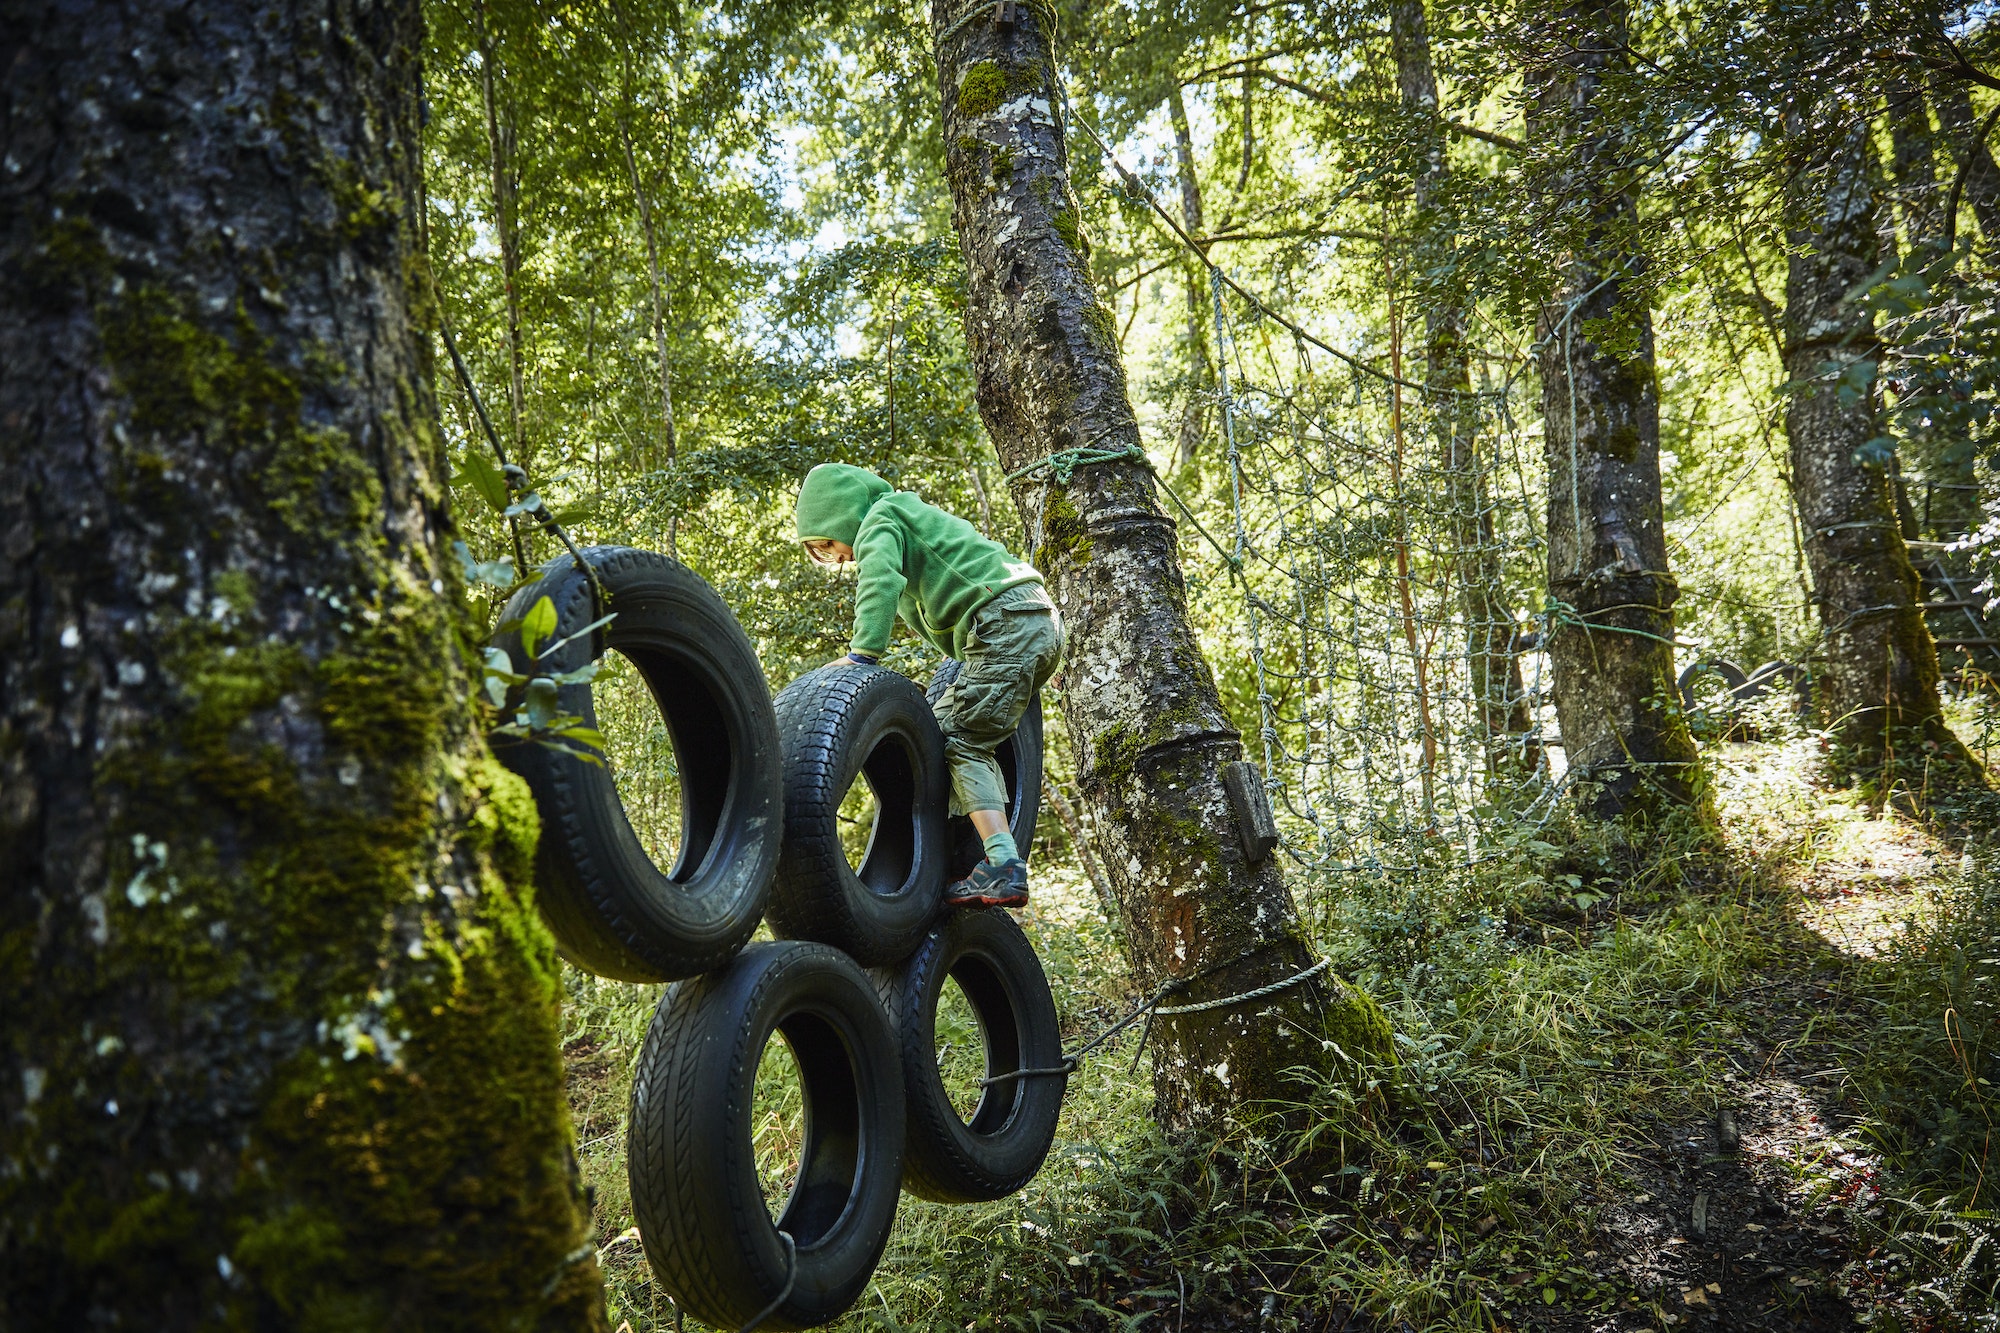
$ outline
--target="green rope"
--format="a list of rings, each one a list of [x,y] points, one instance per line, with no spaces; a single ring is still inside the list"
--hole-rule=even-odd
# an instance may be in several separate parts
[[[1596,623],[1583,618],[1575,606],[1551,597],[1545,604],[1544,614],[1547,619],[1550,634],[1565,626],[1575,626],[1586,630],[1619,633],[1648,639],[1673,647],[1689,647],[1674,639],[1639,629]],[[1661,607],[1642,608],[1658,614],[1666,614]]]
[[[1139,445],[1133,444],[1120,449],[1077,447],[1059,450],[1006,474],[1005,482],[1026,479],[1052,481],[1060,485],[1069,485],[1077,468],[1119,461],[1134,460],[1145,466],[1158,485],[1180,510],[1201,536],[1213,546],[1237,578],[1241,578],[1244,560],[1210,534],[1193,511],[1166,480],[1153,470],[1150,459]]]
[[[1140,445],[1133,444],[1117,449],[1078,447],[1058,450],[1006,475],[1004,481],[1011,482],[1028,477],[1044,469],[1060,485],[1069,485],[1077,468],[1131,459],[1151,465]]]

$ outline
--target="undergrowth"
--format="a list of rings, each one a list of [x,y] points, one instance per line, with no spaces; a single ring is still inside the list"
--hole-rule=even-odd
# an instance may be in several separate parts
[[[1424,1092],[1424,1112],[1393,1120],[1339,1086],[1201,1144],[1166,1141],[1147,1119],[1151,1072],[1128,1034],[1073,1077],[1057,1144],[1040,1176],[1016,1197],[986,1206],[946,1207],[905,1197],[889,1248],[863,1300],[837,1328],[1489,1329],[1582,1319],[1616,1327],[1665,1327],[1675,1319],[1658,1294],[1608,1274],[1596,1255],[1607,1209],[1632,1201],[1635,1154],[1659,1126],[1708,1118],[1764,1055],[1752,1018],[1761,993],[1788,975],[1822,977],[1838,996],[1799,1039],[1838,1058],[1856,1135],[1880,1153],[1865,1194],[1810,1196],[1813,1207],[1843,1208],[1871,1256],[1826,1281],[1844,1294],[1888,1273],[1895,1289],[1854,1309],[1879,1328],[1986,1328],[1994,1325],[1992,1095],[2000,1070],[2000,857],[1986,851],[1991,809],[1960,809],[1958,824],[1925,832],[1947,850],[1907,898],[1908,915],[1872,957],[1843,955],[1809,926],[1805,888],[1870,827],[1856,797],[1818,788],[1811,744],[1717,747],[1719,828],[1689,822],[1633,834],[1564,826],[1525,831],[1483,863],[1394,882],[1299,887],[1325,950],[1390,1010],[1407,1073]],[[658,990],[572,976],[567,1021],[586,1177],[595,1189],[614,1318],[639,1332],[672,1326],[672,1304],[652,1284],[629,1226],[619,1133],[630,1068]],[[1071,1045],[1104,1027],[1131,999],[1112,934],[1063,867],[1043,867],[1037,881],[1054,886],[1025,921],[1050,974]]]

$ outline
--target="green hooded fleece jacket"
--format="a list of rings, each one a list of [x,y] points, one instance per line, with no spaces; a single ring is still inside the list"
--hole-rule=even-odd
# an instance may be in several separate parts
[[[968,522],[893,487],[870,470],[831,462],[814,467],[803,482],[795,513],[799,540],[832,539],[853,547],[858,568],[855,620],[849,651],[874,657],[886,652],[898,614],[940,652],[961,659],[973,614],[999,593],[1024,584],[1043,585],[1039,572],[981,534]]]

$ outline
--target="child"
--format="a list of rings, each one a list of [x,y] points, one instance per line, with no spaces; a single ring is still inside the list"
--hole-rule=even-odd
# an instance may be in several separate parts
[[[1028,897],[1026,868],[1007,826],[1004,785],[994,755],[1059,664],[1064,630],[1040,574],[962,520],[890,485],[868,470],[842,463],[813,467],[802,487],[796,509],[797,534],[813,560],[826,564],[859,563],[854,625],[846,662],[873,666],[887,648],[897,614],[941,652],[962,661],[962,669],[935,706],[951,769],[951,813],[968,815],[982,839],[987,858],[965,879],[947,886],[946,901],[954,905],[1019,907]]]

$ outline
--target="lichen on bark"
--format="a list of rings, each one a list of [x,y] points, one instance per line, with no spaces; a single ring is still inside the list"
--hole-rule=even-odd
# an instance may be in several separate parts
[[[1017,476],[1012,491],[1036,558],[1069,625],[1062,705],[1133,967],[1142,986],[1185,982],[1177,1003],[1223,998],[1296,975],[1313,960],[1276,859],[1251,864],[1244,855],[1221,778],[1221,764],[1241,758],[1242,746],[1188,621],[1174,525],[1161,508],[1149,469],[1133,460],[1078,468],[1070,480]],[[1140,442],[1113,326],[1092,288],[1075,197],[1044,12],[1025,5],[962,24],[956,5],[937,0],[932,9],[948,180],[969,281],[965,325],[982,417],[1004,469],[1013,474],[1059,450],[1081,446],[1114,450]],[[1297,1097],[1305,1083],[1395,1061],[1386,1021],[1366,996],[1324,973],[1261,1001],[1161,1020],[1154,1028],[1156,1112],[1166,1124],[1210,1126],[1265,1099]],[[988,172],[987,154],[1009,154],[1009,173]]]
[[[1616,149],[1615,134],[1594,108],[1606,80],[1629,59],[1624,5],[1609,0],[1569,7],[1539,30],[1549,50],[1530,85],[1528,131],[1563,168],[1547,189],[1568,211],[1569,247],[1539,331],[1547,495],[1547,643],[1562,742],[1579,805],[1597,816],[1657,816],[1688,805],[1703,809],[1698,757],[1675,694],[1673,606],[1680,586],[1669,568],[1659,470],[1659,411],[1651,314],[1644,297],[1643,257],[1631,249],[1637,199],[1601,165]]]
[[[1812,672],[1820,715],[1835,743],[1831,764],[1838,775],[1872,781],[1888,769],[1905,768],[1923,789],[1981,781],[1979,766],[1942,719],[1937,652],[1920,604],[1920,585],[1896,514],[1889,475],[1864,452],[1882,432],[1879,390],[1870,373],[1858,385],[1849,376],[1857,367],[1871,373],[1882,353],[1870,311],[1853,297],[1877,265],[1877,161],[1867,125],[1837,130],[1812,168],[1793,173],[1788,203],[1792,215],[1785,313],[1785,370],[1795,388],[1785,408],[1792,478],[1824,640]],[[1792,118],[1794,146],[1812,142],[1804,116]]]
[[[563,1095],[555,953],[530,899],[534,804],[486,752],[473,716],[468,623],[451,560],[444,463],[413,296],[426,289],[416,235],[420,22],[413,3],[264,6],[222,2],[189,9],[88,3],[39,11],[20,36],[6,89],[10,160],[31,167],[0,230],[0,455],[17,484],[0,493],[0,628],[9,642],[0,707],[0,1073],[0,1323],[21,1327],[602,1328],[602,1299]]]

